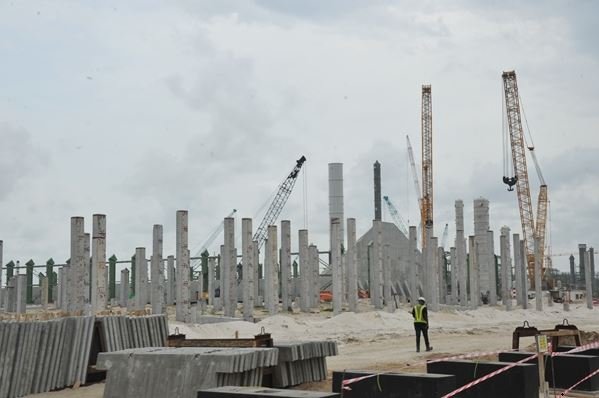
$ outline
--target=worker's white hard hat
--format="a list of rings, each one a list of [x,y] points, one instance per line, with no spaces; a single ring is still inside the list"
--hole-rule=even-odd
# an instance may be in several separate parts
[[[424,297],[420,297],[419,296],[418,301],[426,302],[425,298]]]

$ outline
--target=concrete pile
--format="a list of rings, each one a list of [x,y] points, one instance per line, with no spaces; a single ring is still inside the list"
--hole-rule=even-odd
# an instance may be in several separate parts
[[[299,342],[275,342],[274,347],[279,350],[279,361],[273,373],[273,386],[283,388],[309,382],[315,382],[327,379],[327,375],[326,356],[334,356],[338,354],[337,342],[331,341],[301,341]]]
[[[0,397],[18,397],[52,390],[85,383],[92,339],[94,322],[94,317],[70,317],[55,320],[24,322],[4,321],[0,322]]]
[[[111,316],[99,318],[102,328],[101,327],[105,351],[110,352],[133,348],[154,347],[165,347],[167,342],[168,334],[168,325],[166,315],[152,315],[141,317]]]
[[[260,386],[262,382],[263,369],[278,365],[278,350],[274,348],[219,348],[206,347],[202,348],[140,348],[99,354],[96,368],[108,370],[104,394],[104,398],[123,397],[135,398],[170,397],[195,398],[198,390],[231,384]]]

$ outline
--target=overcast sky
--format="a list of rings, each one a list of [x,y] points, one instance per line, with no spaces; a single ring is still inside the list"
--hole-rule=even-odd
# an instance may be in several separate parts
[[[391,196],[404,218],[417,223],[417,201],[408,169],[405,135],[409,133],[419,162],[421,84],[431,84],[433,96],[435,231],[440,237],[445,223],[450,223],[449,242],[454,240],[454,199],[464,199],[467,235],[473,232],[472,201],[481,196],[491,200],[491,228],[498,232],[503,224],[521,232],[515,192],[507,192],[502,182],[502,71],[516,69],[520,91],[551,199],[551,239],[554,254],[576,252],[578,242],[599,246],[599,137],[599,54],[598,1],[360,1],[356,0],[152,1],[0,1],[0,239],[4,241],[4,261],[33,259],[38,265],[51,257],[62,263],[69,255],[70,216],[85,216],[88,231],[93,213],[107,214],[109,254],[128,259],[138,246],[151,247],[152,224],[165,225],[165,254],[174,253],[175,210],[190,210],[190,245],[193,253],[233,208],[238,209],[238,229],[241,217],[255,217],[254,228],[262,216],[259,211],[302,154],[309,160],[281,217],[292,220],[294,248],[297,244],[297,229],[303,228],[306,208],[311,241],[328,249],[328,162],[345,163],[345,216],[357,218],[359,236],[367,230],[373,217],[372,162],[382,162],[383,194]],[[534,207],[539,183],[529,163]],[[553,263],[564,270],[568,257],[556,257]]]

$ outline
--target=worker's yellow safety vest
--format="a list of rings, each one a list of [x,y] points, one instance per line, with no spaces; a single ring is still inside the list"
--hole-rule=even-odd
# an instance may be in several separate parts
[[[426,324],[427,323],[425,319],[424,321],[423,314],[423,309],[427,307],[424,305],[416,305],[414,308],[414,323],[422,323]]]

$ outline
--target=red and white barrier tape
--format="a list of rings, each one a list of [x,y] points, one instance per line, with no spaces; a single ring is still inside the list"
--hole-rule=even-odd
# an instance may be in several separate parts
[[[578,352],[583,351],[594,348],[599,348],[599,342],[594,342],[588,344],[577,347],[568,351],[562,352],[552,352],[551,356],[558,356],[572,354]]]
[[[349,387],[349,385],[359,381],[374,377],[377,377],[382,374],[386,373],[388,372],[385,372],[381,373],[377,373],[369,375],[362,376],[345,380],[342,381],[342,389],[345,390],[350,391],[352,387]]]
[[[516,362],[511,364],[486,375],[467,384],[443,396],[442,398],[448,398],[453,397],[458,394],[466,390],[487,380],[521,364],[535,358],[539,354],[535,354]]]
[[[598,374],[599,374],[599,369],[596,370],[579,381],[564,391],[560,393],[560,396],[564,396],[571,391],[580,384],[594,376]]]

